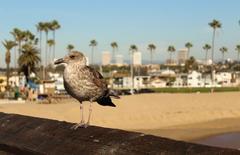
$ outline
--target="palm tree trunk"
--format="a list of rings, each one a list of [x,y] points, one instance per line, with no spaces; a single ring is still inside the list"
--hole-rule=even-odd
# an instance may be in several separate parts
[[[94,55],[93,57],[94,51],[94,46],[92,46],[91,57],[91,63],[93,66],[94,61],[93,60]]]
[[[14,50],[14,67],[16,70],[17,66],[17,49],[15,45]],[[16,41],[15,40],[15,42],[16,42]]]
[[[212,78],[212,85],[214,82],[214,74],[213,76],[214,72],[214,67],[213,69],[214,61],[214,50],[215,36],[215,29],[216,31],[215,27],[213,30],[212,43],[212,51],[211,55],[213,56],[211,56],[212,62],[211,66]]]
[[[47,53],[48,47],[47,43],[48,37],[48,33],[46,33],[46,37],[45,48],[45,66],[43,66],[43,73],[44,71],[43,75],[43,79],[46,80],[46,74],[47,60]]]
[[[20,57],[21,53],[21,41],[18,41],[18,46],[19,44],[18,51],[18,59]],[[19,67],[19,66],[18,65],[18,67]]]
[[[240,52],[238,52],[238,62],[239,64],[239,60]]]
[[[224,62],[224,51],[222,54],[222,62]]]
[[[7,63],[7,74],[6,72],[7,76],[6,74],[7,78],[7,90],[9,90],[9,80],[10,74],[9,67],[9,63]]]
[[[170,52],[170,64],[172,64],[172,52]]]
[[[189,59],[190,48],[188,48],[187,55],[187,59]]]
[[[113,61],[112,61],[114,65],[116,63],[115,58],[115,48],[113,48]]]
[[[55,57],[55,42],[56,44],[55,39],[55,30],[53,30],[53,42],[54,40],[53,49],[53,60]]]
[[[40,36],[39,37],[40,41],[39,45],[40,57],[41,61],[40,65],[42,65],[42,32],[40,30]]]
[[[215,29],[213,29],[212,43],[212,56],[211,57],[213,63],[214,61],[214,52],[215,38]]]
[[[206,50],[205,57],[205,61],[207,65],[208,52],[208,50]]]
[[[30,65],[29,64],[27,70],[28,68],[28,72],[27,83],[29,80],[31,70],[30,69]]]
[[[44,69],[42,68],[43,64],[43,60],[42,57],[43,59],[42,54],[42,31],[40,31],[40,33],[39,40],[40,38],[39,45],[40,57],[41,61],[40,64],[40,72],[42,76],[41,79],[44,79]]]
[[[48,46],[48,56],[49,54],[48,58],[47,56],[48,60],[47,64],[50,64],[51,60],[51,55],[52,51],[51,50],[51,46]]]
[[[47,67],[47,62],[48,64],[47,60],[48,56],[48,43],[47,45],[48,37],[48,33],[46,33],[46,37],[45,50],[45,67]]]
[[[134,72],[134,68],[133,63],[134,62],[133,57],[133,53],[132,51],[131,58],[132,56],[131,69],[131,79],[132,83],[131,90],[132,95],[134,92],[134,74],[133,76]]]
[[[150,58],[151,66],[153,64],[152,59],[153,61],[153,54],[151,49],[150,51]]]

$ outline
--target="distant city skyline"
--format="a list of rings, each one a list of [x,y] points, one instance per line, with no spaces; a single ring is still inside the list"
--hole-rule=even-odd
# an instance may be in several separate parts
[[[73,44],[76,50],[82,51],[86,56],[90,57],[91,48],[89,46],[90,40],[96,39],[98,43],[95,52],[96,62],[100,64],[101,60],[102,51],[112,51],[110,43],[116,41],[119,47],[116,53],[123,55],[124,59],[128,61],[130,57],[129,52],[129,48],[131,44],[137,45],[140,52],[142,52],[143,63],[149,61],[149,52],[146,46],[151,43],[155,44],[157,47],[154,57],[154,62],[164,62],[168,57],[167,46],[174,45],[177,51],[183,48],[186,42],[191,42],[193,45],[190,55],[192,55],[198,59],[204,59],[205,54],[201,47],[206,43],[211,44],[212,30],[207,24],[214,19],[219,20],[222,24],[222,29],[217,31],[215,53],[215,60],[221,60],[221,55],[219,48],[223,46],[227,47],[229,52],[226,54],[226,58],[231,58],[235,60],[237,53],[234,49],[236,44],[240,44],[240,27],[238,22],[240,19],[239,11],[240,1],[236,0],[225,1],[209,0],[196,1],[188,0],[182,0],[164,1],[154,0],[144,1],[134,0],[110,1],[112,0],[100,1],[94,0],[90,2],[81,0],[60,1],[54,0],[50,1],[44,0],[39,1],[25,0],[23,3],[17,0],[1,1],[0,12],[0,38],[1,42],[5,39],[14,39],[9,32],[16,27],[24,30],[28,29],[34,33],[37,33],[35,25],[41,21],[49,21],[54,19],[58,20],[61,25],[61,29],[56,32],[56,52],[57,57],[61,57],[67,53],[66,48],[68,44]],[[5,68],[4,56],[5,58],[5,50],[1,43],[0,48],[0,65]],[[177,53],[174,54],[176,59]]]

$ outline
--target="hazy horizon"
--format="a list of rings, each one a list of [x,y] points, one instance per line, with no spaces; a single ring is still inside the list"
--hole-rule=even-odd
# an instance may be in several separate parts
[[[84,52],[88,57],[92,48],[89,47],[89,40],[96,39],[98,43],[95,53],[97,62],[100,62],[100,56],[103,51],[111,51],[110,43],[116,41],[119,46],[119,53],[124,55],[124,59],[128,59],[129,55],[128,49],[131,44],[136,44],[143,55],[144,62],[149,61],[149,57],[147,47],[148,43],[154,43],[157,47],[156,53],[154,57],[154,62],[158,61],[162,62],[168,57],[167,48],[168,45],[174,45],[177,50],[183,48],[186,42],[190,42],[194,45],[190,55],[194,55],[198,59],[204,58],[202,47],[205,43],[211,44],[212,34],[212,30],[207,24],[214,19],[219,20],[222,24],[222,29],[218,30],[216,35],[215,60],[220,59],[221,55],[219,49],[222,45],[229,48],[226,58],[236,58],[237,53],[234,49],[236,44],[240,44],[240,27],[238,23],[240,19],[238,6],[240,6],[240,1],[233,0],[222,2],[215,0],[210,1],[206,0],[198,1],[185,0],[179,1],[175,0],[171,1],[160,1],[156,0],[142,1],[133,0],[129,1],[124,0],[120,1],[114,1],[107,0],[103,2],[95,0],[90,2],[73,0],[63,2],[55,0],[49,1],[45,0],[39,1],[33,1],[27,0],[22,3],[16,0],[10,0],[1,2],[0,11],[0,17],[1,21],[0,28],[0,40],[9,39],[14,39],[9,32],[16,27],[24,30],[28,29],[36,34],[36,24],[41,21],[49,21],[55,19],[59,21],[61,28],[56,33],[56,49],[57,57],[60,57],[67,53],[66,46],[70,43],[74,45],[75,49]],[[5,50],[1,43],[0,48],[0,65],[5,65],[4,58]]]

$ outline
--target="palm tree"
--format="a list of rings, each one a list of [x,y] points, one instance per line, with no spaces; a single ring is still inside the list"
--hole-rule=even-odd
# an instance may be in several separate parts
[[[49,63],[54,59],[54,55],[51,54],[53,54],[52,51],[52,47],[54,47],[55,43],[53,39],[48,40],[47,42],[49,49],[49,57],[48,57],[50,62],[47,63]],[[51,57],[52,55],[52,59]]]
[[[14,68],[17,68],[17,50],[15,45],[14,50]],[[16,32],[17,28],[14,32],[14,30],[11,32],[9,32],[13,35],[15,43],[17,42],[16,34],[17,36]]]
[[[113,55],[113,61],[112,59],[113,63],[116,63],[115,50],[118,49],[118,45],[117,42],[112,42],[111,44]]]
[[[6,52],[5,58],[5,62],[7,66],[7,73],[6,71],[7,79],[7,89],[9,89],[9,81],[10,73],[10,69],[9,65],[10,67],[11,57],[11,52],[10,52],[12,48],[16,46],[17,44],[16,45],[15,41],[5,40],[3,43],[3,44],[7,51]]]
[[[48,46],[47,42],[48,40],[48,36],[50,24],[49,22],[45,22],[44,24],[43,22],[43,30],[45,33],[46,38],[45,47],[45,66],[47,66],[47,62],[48,52]]]
[[[240,45],[236,45],[235,51],[236,49],[237,52],[237,61],[239,62],[240,49]]]
[[[189,73],[189,71],[196,70],[197,70],[198,66],[198,65],[194,57],[192,55],[187,61],[186,59],[185,66],[185,72]]]
[[[131,53],[131,59],[132,57],[131,64],[131,78],[132,82],[131,93],[132,95],[134,93],[133,88],[134,90],[134,68],[133,64],[134,66],[133,62],[134,64],[134,59],[133,54],[138,51],[138,47],[135,45],[131,45],[129,50]]]
[[[20,30],[21,29],[15,28],[14,28],[12,32],[10,32],[13,36],[15,40],[18,44],[18,56],[22,55],[21,54],[21,52],[22,42],[23,42],[25,38],[25,34],[27,34],[25,32]],[[15,53],[15,60],[16,62],[16,57],[17,57]]]
[[[22,53],[19,58],[18,61],[20,67],[20,71],[23,71],[25,76],[27,80],[27,82],[28,82],[30,74],[32,73],[30,72],[35,72],[36,67],[41,60],[39,56],[39,52],[38,49],[31,44],[27,44],[29,43],[25,44],[22,48],[24,49],[22,49]]]
[[[98,44],[96,40],[91,40],[89,46],[93,47],[92,48],[91,55],[91,63],[93,66],[94,62],[94,58],[93,60],[94,56],[94,49],[97,45]]]
[[[35,39],[35,35],[34,35],[28,30],[22,32],[25,34],[25,39],[24,37],[25,44],[27,42],[34,43]]]
[[[221,51],[222,55],[222,60],[224,63],[224,59],[225,53],[229,50],[225,47],[223,47],[219,49]]]
[[[222,24],[218,21],[214,19],[213,21],[209,23],[209,26],[213,28],[212,43],[212,54],[211,52],[212,56],[211,55],[212,59],[211,57],[212,61],[213,63],[214,61],[214,50],[215,38],[215,34],[217,29],[222,27]]]
[[[156,49],[156,46],[153,44],[149,44],[148,47],[148,49],[150,53],[150,63],[152,66],[153,62],[153,53]]]
[[[213,70],[215,69],[213,67],[214,63],[213,65],[214,61],[214,50],[215,38],[215,34],[217,29],[222,27],[222,24],[218,21],[214,19],[213,21],[208,24],[209,26],[213,28],[212,43],[212,51],[211,55],[212,63],[211,69],[212,75],[212,85],[214,81],[214,74],[213,76],[214,72]]]
[[[191,48],[193,47],[193,44],[189,42],[188,41],[185,45],[185,46],[188,50],[187,55],[187,59],[189,59],[190,49]]]
[[[207,63],[208,56],[208,52],[211,48],[212,47],[208,44],[205,44],[203,47],[204,50],[206,51],[205,56],[205,60]]]
[[[36,26],[37,30],[39,33],[39,47],[40,57],[42,60],[42,33],[44,30],[44,23],[43,22],[39,22]]]
[[[53,58],[55,58],[55,45],[56,43],[55,38],[55,34],[56,30],[60,29],[61,27],[57,20],[53,20],[50,24],[50,28],[49,26],[50,29],[53,33],[53,40],[55,44],[53,46]]]
[[[67,49],[69,53],[74,49],[74,45],[70,44],[67,46]]]
[[[173,45],[169,45],[171,46],[168,46],[167,52],[168,51],[170,55],[170,62],[172,65],[172,53],[174,53],[176,51],[174,46]]]

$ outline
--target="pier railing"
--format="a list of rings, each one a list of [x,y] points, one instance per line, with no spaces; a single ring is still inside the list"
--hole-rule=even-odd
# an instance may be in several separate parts
[[[236,150],[213,147],[189,143],[181,141],[177,141],[165,138],[142,134],[143,133],[130,132],[122,130],[91,126],[87,128],[80,128],[76,130],[70,129],[73,124],[71,123],[60,121],[31,117],[13,114],[0,113],[0,154],[54,154],[58,155],[65,154],[63,155],[92,154],[127,154],[125,155],[140,154],[212,154],[210,155],[219,154],[240,154],[240,151]]]

